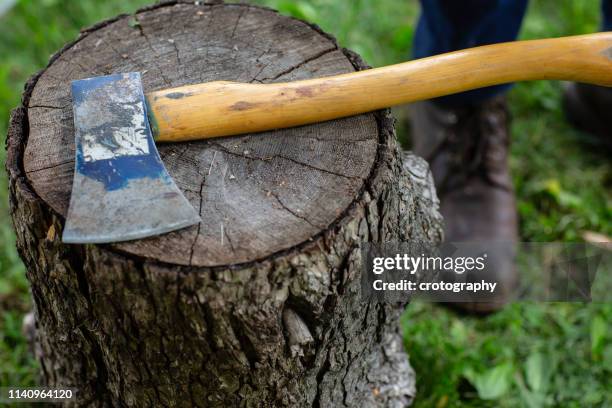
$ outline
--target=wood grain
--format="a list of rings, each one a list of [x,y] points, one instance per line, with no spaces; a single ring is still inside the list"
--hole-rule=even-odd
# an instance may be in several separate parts
[[[69,84],[71,80],[118,72],[141,71],[145,91],[218,80],[246,82],[283,82],[354,71],[353,65],[333,40],[306,24],[279,16],[275,11],[243,5],[200,6],[177,4],[172,6],[138,13],[130,25],[130,17],[125,17],[87,35],[59,56],[44,72],[34,88],[28,107],[30,130],[24,161],[26,174],[36,193],[58,213],[66,215],[74,164],[74,138]],[[377,150],[378,132],[376,119],[370,114],[292,129],[209,141],[166,145],[159,149],[168,171],[193,205],[200,210],[203,221],[199,226],[155,238],[117,245],[122,251],[171,263],[206,266],[237,264],[263,258],[306,241],[330,226],[356,198],[370,172]]]

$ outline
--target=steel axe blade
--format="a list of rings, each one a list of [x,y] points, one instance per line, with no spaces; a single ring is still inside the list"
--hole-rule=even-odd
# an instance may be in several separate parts
[[[75,171],[71,199],[63,235],[63,243],[108,243],[142,238],[183,228],[201,222],[199,215],[186,199],[168,174],[161,160],[155,145],[147,117],[147,110],[139,73],[133,72],[72,81],[72,88],[76,150]]]

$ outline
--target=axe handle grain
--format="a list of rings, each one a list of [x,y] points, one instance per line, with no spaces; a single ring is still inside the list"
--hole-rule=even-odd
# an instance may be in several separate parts
[[[514,42],[483,46],[379,68],[339,75],[292,82],[265,84],[250,84],[220,81],[168,89],[147,94],[150,120],[157,141],[165,142],[201,139],[291,127],[348,116],[392,106],[498,84],[520,81],[544,79],[577,81],[612,87],[612,32],[561,38]]]

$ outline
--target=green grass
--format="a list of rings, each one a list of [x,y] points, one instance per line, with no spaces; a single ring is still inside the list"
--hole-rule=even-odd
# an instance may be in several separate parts
[[[612,365],[612,350],[609,333],[605,333],[612,317],[612,309],[609,305],[547,304],[515,304],[488,318],[459,317],[443,308],[428,304],[419,303],[411,305],[404,317],[404,330],[411,361],[416,371],[420,394],[416,406],[425,407],[459,406],[474,407],[486,406],[497,407],[539,407],[544,406],[577,407],[610,406],[609,388]]]
[[[606,392],[612,387],[612,336],[607,329],[612,319],[612,306],[608,304],[593,305],[525,303],[513,305],[495,315],[480,319],[458,315],[437,305],[413,303],[403,318],[406,345],[418,375],[417,407],[546,406],[576,407],[593,406],[611,407],[612,401]],[[584,231],[593,231],[612,236],[612,173],[608,155],[565,123],[560,107],[561,84],[548,82],[518,84],[509,95],[514,118],[511,166],[518,196],[522,239],[528,241],[577,241]],[[17,105],[22,86],[28,76],[44,66],[51,54],[77,35],[80,28],[121,12],[131,12],[147,1],[121,0],[93,1],[21,0],[11,12],[0,19],[0,129],[5,135],[9,110]],[[260,0],[265,4],[289,14],[316,22],[339,39],[341,44],[359,52],[372,66],[404,61],[410,53],[414,21],[419,12],[415,1],[399,0],[343,0]],[[24,269],[17,257],[8,215],[6,177],[0,175],[0,386],[36,384],[36,364],[28,353],[25,341],[20,332],[21,319],[30,306]],[[520,37],[527,38],[567,35],[596,31],[598,24],[598,2],[590,0],[556,2],[540,0],[532,3]],[[0,161],[5,161],[1,150]]]

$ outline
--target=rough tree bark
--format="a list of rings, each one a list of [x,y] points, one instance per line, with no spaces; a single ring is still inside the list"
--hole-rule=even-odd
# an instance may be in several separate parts
[[[400,155],[388,110],[294,129],[208,141],[159,146],[168,170],[204,219],[201,225],[159,237],[115,245],[63,245],[60,238],[71,187],[74,145],[69,80],[115,72],[142,71],[145,90],[220,79],[250,82],[288,81],[367,68],[357,55],[338,46],[334,39],[314,26],[255,6],[169,2],[104,22],[82,32],[78,39],[52,57],[48,67],[28,81],[21,106],[13,111],[7,142],[11,211],[17,235],[19,252],[25,263],[35,305],[37,346],[44,382],[51,387],[72,386],[79,389],[80,406],[321,406],[405,406],[414,396],[414,376],[404,352],[397,322],[402,307],[364,302],[360,296],[360,247],[362,243],[403,240],[440,241],[441,233],[437,202],[425,162],[411,155]]]

